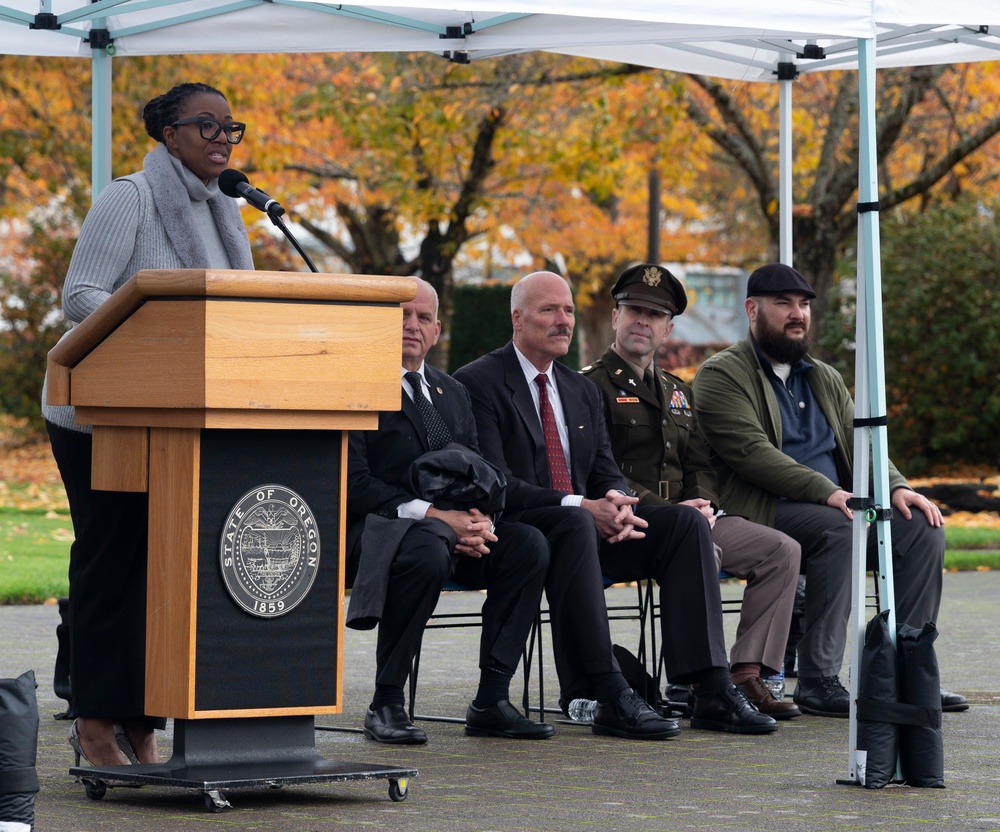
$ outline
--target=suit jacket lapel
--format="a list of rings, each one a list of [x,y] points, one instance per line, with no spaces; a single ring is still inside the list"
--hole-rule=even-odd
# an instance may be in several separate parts
[[[457,436],[461,427],[454,397],[450,392],[447,384],[440,383],[439,376],[443,376],[444,372],[425,364],[425,373],[430,389],[430,396],[432,403],[446,423],[453,437]]]
[[[580,394],[581,388],[576,382],[585,380],[577,377],[576,373],[559,363],[554,363],[554,373],[557,377],[558,391],[567,427],[572,480],[575,487],[580,494],[586,494],[589,463],[592,451],[589,445],[591,432],[587,427],[589,420],[588,409]]]
[[[676,383],[664,377],[662,373],[658,372],[655,375],[656,383],[658,387],[658,393],[660,400],[659,404],[662,418],[667,418],[673,394],[677,387]]]
[[[609,376],[614,384],[628,396],[635,396],[658,408],[660,404],[656,397],[656,392],[649,389],[643,379],[637,376],[634,370],[612,349],[608,349],[602,359],[608,370]],[[654,385],[658,383],[658,374],[654,373]],[[630,381],[636,382],[631,385]]]
[[[429,450],[429,442],[423,421],[413,402],[404,389],[401,398],[401,410],[404,415],[411,423],[414,431],[419,438],[421,443],[425,450]]]
[[[526,379],[517,355],[514,350],[513,343],[509,342],[504,349],[502,355],[504,364],[505,380],[514,407],[526,428],[533,447],[533,462],[537,483],[545,487],[551,487],[551,482],[543,432],[540,419]]]
[[[511,394],[511,398],[515,408],[526,426],[536,447],[544,453],[545,445],[540,419],[520,363],[511,342],[505,349],[504,354],[505,382]]]

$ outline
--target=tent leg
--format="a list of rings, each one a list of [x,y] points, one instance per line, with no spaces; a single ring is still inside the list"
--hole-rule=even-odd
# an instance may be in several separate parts
[[[875,135],[875,39],[859,39],[859,197],[857,317],[855,398],[854,498],[868,498],[869,442],[874,476],[874,492],[866,507],[855,508],[854,522],[851,631],[852,657],[850,669],[849,782],[857,782],[857,720],[856,703],[864,629],[864,587],[866,578],[867,522],[877,522],[879,594],[889,612],[888,624],[891,637],[895,639],[894,589],[892,572],[890,511],[883,515],[882,510],[891,508],[888,486],[888,467],[884,364],[878,212],[877,149]]]
[[[95,200],[100,193],[111,181],[111,148],[112,74],[112,57],[105,48],[91,49],[92,74],[92,200]],[[103,19],[94,21],[93,27],[102,27],[104,23]]]

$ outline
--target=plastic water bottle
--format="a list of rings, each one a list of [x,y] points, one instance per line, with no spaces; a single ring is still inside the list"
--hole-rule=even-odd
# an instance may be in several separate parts
[[[596,701],[588,699],[578,698],[573,700],[569,703],[568,710],[568,715],[572,721],[586,724],[592,724],[596,707]]]
[[[784,671],[782,668],[776,675],[762,677],[762,680],[767,688],[778,701],[783,701],[785,693],[785,680]]]

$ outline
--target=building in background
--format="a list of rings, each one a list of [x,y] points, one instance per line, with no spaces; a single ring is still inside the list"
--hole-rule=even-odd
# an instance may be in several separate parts
[[[742,268],[696,264],[665,263],[664,266],[683,282],[688,296],[688,306],[684,313],[676,318],[673,332],[661,349],[658,362],[665,369],[674,372],[699,365],[704,358],[742,339],[746,335],[747,324],[744,310],[748,273]]]

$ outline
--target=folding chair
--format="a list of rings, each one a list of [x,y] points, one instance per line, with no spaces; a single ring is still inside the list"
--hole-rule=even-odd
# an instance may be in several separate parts
[[[664,669],[664,661],[662,653],[662,645],[659,653],[655,653],[655,643],[656,621],[661,615],[660,605],[655,600],[651,600],[651,628],[654,650],[653,654],[656,658],[654,675],[658,688],[663,677]],[[737,598],[728,598],[721,601],[723,614],[739,614],[742,609],[742,597]],[[719,581],[742,580],[724,570],[719,571]]]
[[[481,607],[474,611],[453,612],[449,613],[435,611],[424,629],[424,636],[428,630],[475,627],[482,628],[482,614]],[[415,705],[423,640],[422,636],[420,645],[412,663],[409,679],[409,717],[411,721],[419,720],[455,723],[465,723],[465,717],[417,714]],[[540,609],[532,626],[522,663],[524,681],[523,700],[526,711],[528,707],[533,647],[541,619],[542,613]],[[466,592],[480,592],[482,591],[450,580],[443,589],[441,593]],[[540,661],[538,668],[540,699],[543,694],[543,667]]]

